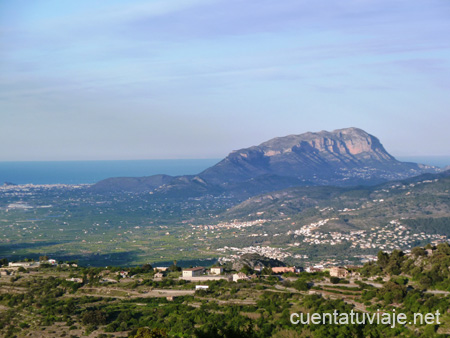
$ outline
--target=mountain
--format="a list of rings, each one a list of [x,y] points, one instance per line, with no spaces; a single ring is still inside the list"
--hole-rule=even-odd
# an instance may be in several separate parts
[[[430,167],[398,161],[386,151],[378,139],[362,130],[357,128],[348,128],[329,132],[325,131],[275,138],[256,146],[235,151],[230,154],[223,160],[214,166],[202,172],[199,176],[209,183],[226,186],[234,183],[241,182],[263,175],[276,175],[282,177],[290,177],[317,185],[329,184],[336,185],[348,185],[374,183],[395,179],[419,175],[427,170],[435,171]]]
[[[99,187],[110,187],[112,191],[124,190],[137,192],[148,191],[169,196],[198,196],[206,194],[215,194],[228,193],[248,196],[295,186],[320,185],[350,186],[355,185],[371,185],[393,180],[415,176],[428,172],[439,172],[438,168],[407,162],[398,161],[386,151],[377,138],[358,128],[348,128],[332,131],[310,132],[299,135],[291,135],[272,139],[259,145],[234,151],[220,162],[195,176],[161,177],[161,175],[133,180],[129,178],[102,181],[93,186],[93,190],[100,191]]]

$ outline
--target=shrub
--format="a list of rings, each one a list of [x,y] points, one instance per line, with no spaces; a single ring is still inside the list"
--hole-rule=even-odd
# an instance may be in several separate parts
[[[330,277],[330,282],[333,284],[338,284],[340,282],[340,278],[336,277],[332,276],[334,277]]]

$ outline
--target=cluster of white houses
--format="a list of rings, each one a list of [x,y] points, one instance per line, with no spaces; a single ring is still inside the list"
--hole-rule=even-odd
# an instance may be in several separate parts
[[[252,279],[258,277],[255,275],[248,275],[242,272],[226,275],[224,273],[224,268],[219,266],[217,267],[212,267],[208,270],[203,267],[183,268],[181,279],[189,281],[195,281],[222,280],[235,281]],[[41,262],[12,262],[6,267],[0,268],[0,276],[14,275],[19,268],[36,268],[40,266]],[[304,270],[302,268],[290,267],[271,267],[272,273],[278,274],[289,273],[298,273]],[[331,267],[330,272],[330,276],[334,277],[345,278],[349,275],[349,271],[345,268],[341,267]],[[155,267],[156,272],[157,271],[153,278],[163,278],[168,268],[166,267]],[[311,273],[321,271],[324,269],[317,267],[313,267],[307,268],[306,271]],[[128,271],[121,271],[116,274],[123,278],[128,277]],[[72,278],[67,280],[74,282],[81,283],[84,281],[80,278]],[[103,278],[102,282],[112,282],[117,283],[117,280]],[[47,264],[57,265],[56,260],[48,260]],[[255,271],[261,272],[264,267],[262,266],[255,267]]]
[[[40,267],[41,264],[49,264],[54,266],[58,265],[63,266],[68,266],[77,267],[77,264],[71,263],[73,264],[62,263],[64,264],[58,264],[58,262],[54,259],[50,259],[46,260],[37,262],[33,261],[21,262],[9,262],[8,265],[9,268],[17,268],[21,267],[26,268],[35,268]]]
[[[77,264],[58,264],[56,260],[52,259],[48,259],[48,260],[37,262],[32,261],[16,262],[9,262],[7,267],[1,267],[0,270],[0,276],[6,276],[11,275],[9,276],[15,275],[17,271],[21,268],[26,269],[30,269],[37,268],[41,266],[41,264],[49,264],[53,266],[67,266],[77,267]]]
[[[191,281],[195,281],[199,282],[201,281],[216,280],[223,280],[232,281],[236,282],[240,280],[246,280],[257,277],[255,275],[251,275],[249,276],[242,272],[237,273],[230,275],[224,275],[223,273],[224,271],[222,267],[214,267],[209,270],[209,274],[205,274],[205,268],[201,267],[195,267],[193,268],[183,269],[181,278],[185,280]]]
[[[218,280],[222,279],[230,281],[246,280],[258,277],[255,275],[248,275],[242,272],[237,273],[230,275],[224,275],[224,271],[223,267],[213,267],[209,269],[208,274],[206,274],[207,270],[203,267],[196,267],[192,268],[187,268],[182,270],[182,279],[192,281]],[[297,273],[303,271],[303,268],[289,267],[271,267],[273,273],[278,274],[290,272]],[[163,276],[155,276],[156,277],[161,277]],[[263,269],[259,269],[260,272]]]
[[[197,277],[203,275],[205,272],[205,268],[201,267],[194,267],[196,268],[191,268],[183,269],[182,273],[182,277],[184,278]],[[223,267],[211,267],[209,271],[209,275],[213,275],[216,276],[221,275],[225,272],[224,271]]]

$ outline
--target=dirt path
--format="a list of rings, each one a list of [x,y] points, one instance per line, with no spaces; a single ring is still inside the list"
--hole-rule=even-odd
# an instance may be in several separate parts
[[[66,297],[77,297],[88,296],[103,297],[123,299],[144,298],[169,297],[174,297],[192,295],[195,293],[195,290],[180,290],[158,289],[154,289],[147,292],[140,292],[128,290],[96,287],[91,288],[82,288],[78,290],[84,290],[84,291],[66,295]]]

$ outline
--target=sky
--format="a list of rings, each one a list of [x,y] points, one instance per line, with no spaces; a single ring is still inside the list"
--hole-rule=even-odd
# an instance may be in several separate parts
[[[348,127],[360,127],[378,138],[393,156],[450,156],[450,1],[446,0],[282,0],[170,0],[122,1],[0,0],[0,161],[91,160],[206,158],[222,158],[233,150],[259,144],[271,138],[310,131],[331,130]]]

